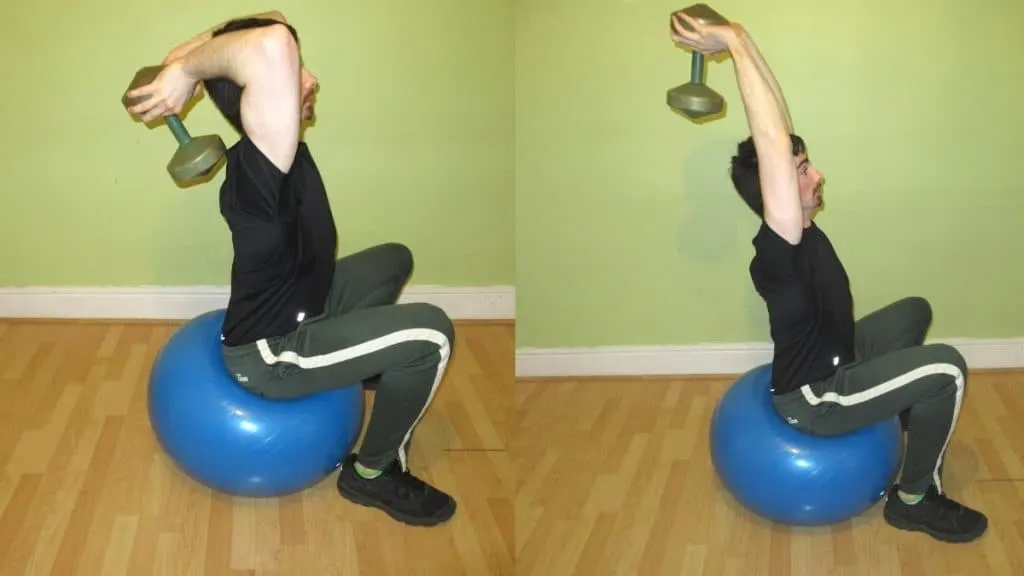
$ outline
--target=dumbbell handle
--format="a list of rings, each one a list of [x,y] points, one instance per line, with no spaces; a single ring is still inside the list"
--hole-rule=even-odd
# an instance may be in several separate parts
[[[697,51],[692,52],[691,65],[691,82],[695,84],[702,84],[703,82],[705,67],[705,56],[701,53]]]
[[[170,130],[180,145],[185,145],[192,141],[192,138],[180,118],[177,114],[164,116],[164,120]]]

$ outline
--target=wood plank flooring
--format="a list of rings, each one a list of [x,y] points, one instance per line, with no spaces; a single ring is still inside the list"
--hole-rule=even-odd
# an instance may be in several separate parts
[[[517,424],[511,453],[518,475],[516,493],[516,573],[520,576],[1002,576],[1024,575],[1024,372],[973,373],[959,426],[947,455],[946,474],[947,491],[989,514],[990,530],[982,540],[966,545],[941,544],[926,536],[895,531],[883,523],[880,504],[860,518],[832,528],[790,529],[773,526],[742,510],[721,488],[710,465],[706,432],[714,406],[730,379],[650,379],[527,381],[517,382]]]
[[[720,488],[708,461],[706,431],[716,401],[731,378],[604,379],[518,382],[513,393],[513,325],[459,322],[456,350],[448,376],[413,441],[412,468],[457,495],[461,509],[451,524],[435,529],[406,528],[375,511],[350,505],[336,494],[332,478],[297,496],[256,501],[214,494],[183,476],[164,456],[153,439],[146,416],[145,389],[151,360],[176,326],[144,323],[0,321],[0,575],[109,576],[363,575],[580,576],[761,576],[1016,576],[1024,571],[1024,371],[975,373],[946,467],[949,490],[990,514],[991,530],[981,542],[950,546],[890,529],[881,519],[879,506],[857,520],[828,529],[790,529],[772,526],[741,509]]]
[[[453,493],[461,508],[449,524],[432,530],[402,526],[379,512],[350,504],[335,493],[334,476],[300,495],[278,499],[252,500],[211,493],[176,470],[159,449],[149,429],[146,411],[146,385],[151,362],[175,325],[131,323],[0,321],[0,575],[104,576],[281,575],[297,576],[404,575],[513,575],[513,473],[508,453],[513,417],[513,324],[460,323],[452,362],[434,404],[415,434],[409,463],[415,471]]]

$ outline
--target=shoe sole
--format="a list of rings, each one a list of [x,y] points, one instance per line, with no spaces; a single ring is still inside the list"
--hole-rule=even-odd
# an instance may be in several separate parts
[[[337,488],[339,493],[348,500],[355,504],[370,508],[378,509],[382,511],[392,518],[405,524],[420,527],[433,527],[448,521],[454,514],[457,507],[453,502],[452,506],[444,510],[437,516],[426,518],[409,516],[380,504],[380,503],[351,490],[342,483],[338,483]]]
[[[981,537],[987,529],[987,521],[983,522],[981,526],[974,531],[964,534],[949,534],[935,531],[925,526],[904,521],[900,519],[891,517],[890,515],[883,513],[883,517],[888,524],[895,528],[906,531],[924,533],[940,541],[950,543],[967,543],[975,540]]]

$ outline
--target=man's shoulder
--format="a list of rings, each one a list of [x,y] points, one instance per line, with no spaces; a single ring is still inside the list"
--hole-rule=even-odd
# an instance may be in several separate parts
[[[278,168],[250,137],[243,135],[234,144],[227,148],[225,155],[226,167],[226,179],[230,181],[251,182],[261,186],[268,185],[275,187],[279,187],[287,175]],[[290,173],[299,170],[307,170],[312,162],[310,151],[305,142],[299,141]]]
[[[232,212],[272,220],[276,218],[279,210],[280,196],[289,179],[248,136],[243,135],[226,150],[225,159],[226,163],[224,180],[221,189],[222,213]],[[307,164],[309,152],[305,143],[300,141],[291,172],[304,169]]]
[[[774,254],[780,252],[790,253],[796,250],[803,244],[803,240],[795,246],[785,239],[763,220],[762,220],[756,232],[752,238],[751,242],[755,250],[755,258],[765,253]]]

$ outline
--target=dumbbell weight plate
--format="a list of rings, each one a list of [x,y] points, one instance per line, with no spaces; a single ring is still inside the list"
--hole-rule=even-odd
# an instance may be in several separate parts
[[[677,87],[667,92],[667,102],[670,107],[681,112],[691,119],[696,119],[720,113],[724,107],[724,98],[705,84],[696,84],[691,82]]]
[[[702,25],[721,25],[728,24],[728,20],[708,5],[703,3],[699,3],[679,11],[687,15]],[[686,20],[681,19],[677,19],[680,25],[685,29],[692,32],[693,29]]]
[[[225,144],[219,136],[213,135],[196,137],[186,144],[179,147],[168,164],[167,169],[172,178],[178,183],[182,183],[203,177],[212,172],[226,152]]]

